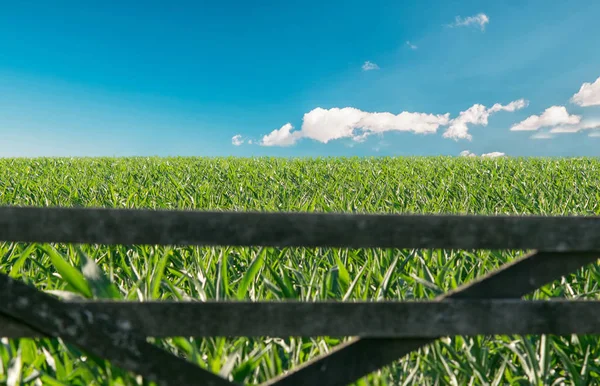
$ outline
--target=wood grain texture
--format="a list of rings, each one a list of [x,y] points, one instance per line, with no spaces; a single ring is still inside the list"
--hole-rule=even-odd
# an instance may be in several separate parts
[[[395,215],[373,214],[225,212],[75,208],[0,207],[0,240],[7,241],[107,244],[198,245],[299,247],[382,248],[499,249],[558,251],[600,251],[600,217],[487,216],[455,215]]]
[[[166,386],[195,385],[232,386],[232,383],[183,359],[178,357],[147,342],[145,337],[136,332],[133,326],[125,321],[114,320],[102,312],[90,312],[79,304],[64,302],[0,273],[0,313],[21,323],[47,337],[60,337],[90,354],[109,360],[114,364],[124,369],[143,376],[147,380]]]
[[[136,333],[145,337],[275,337],[356,336],[372,338],[435,338],[440,336],[473,335],[537,335],[600,334],[600,301],[533,301],[499,299],[493,300],[461,300],[398,302],[213,302],[203,303],[165,302],[109,302],[69,303],[88,315],[102,315],[114,322],[131,326]],[[0,336],[11,338],[34,337],[43,336],[28,329],[20,330],[18,322],[8,329],[0,326]]]

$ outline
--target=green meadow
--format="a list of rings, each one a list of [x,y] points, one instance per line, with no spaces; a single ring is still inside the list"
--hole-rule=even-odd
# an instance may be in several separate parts
[[[0,205],[259,211],[303,211],[369,213],[600,215],[600,160],[588,158],[567,159],[437,157],[429,158],[323,158],[319,159],[237,158],[158,158],[0,159]],[[134,300],[276,300],[280,299],[319,300],[407,300],[432,298],[478,277],[527,252],[523,251],[474,251],[355,249],[120,246],[81,246],[82,255],[73,245],[0,242],[0,271],[57,296],[99,297],[81,270],[82,260],[90,259],[103,271],[113,290],[103,292],[112,298]],[[600,339],[593,336],[489,336],[444,338],[355,383],[359,385],[577,385],[600,384]],[[224,377],[242,384],[259,384],[327,351],[342,340],[328,337],[305,339],[290,337],[256,339],[215,337],[208,339],[174,338],[155,342]],[[150,384],[100,359],[90,357],[60,339],[2,340],[0,347],[0,385],[141,385]],[[528,298],[545,299],[553,297],[591,299],[598,298],[600,271],[595,265],[536,290]]]

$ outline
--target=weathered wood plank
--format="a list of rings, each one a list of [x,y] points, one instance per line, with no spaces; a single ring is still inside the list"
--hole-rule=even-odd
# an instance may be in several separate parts
[[[334,348],[327,354],[306,363],[265,383],[265,385],[296,386],[317,384],[325,386],[345,386],[382,367],[389,364],[418,349],[435,341],[435,339],[423,338],[356,338]],[[533,291],[542,285],[551,282],[571,273],[584,266],[597,261],[599,254],[587,253],[568,254],[562,253],[534,252],[508,264],[476,281],[465,285],[453,292],[440,296],[437,300],[452,299],[478,299],[519,298]]]
[[[600,217],[485,216],[429,215],[340,214],[330,213],[289,213],[221,212],[72,208],[0,207],[0,240],[6,241],[108,244],[217,245],[242,246],[372,248],[507,249],[520,250],[533,249],[551,251],[600,251]]]
[[[87,352],[109,360],[114,364],[124,369],[143,376],[146,381],[155,382],[160,385],[197,385],[232,386],[232,383],[183,359],[177,357],[147,342],[145,337],[141,336],[129,324],[111,320],[107,315],[100,313],[90,313],[78,304],[68,304],[15,280],[4,274],[0,274],[0,313],[19,321],[46,336],[59,337]]]
[[[169,302],[102,302],[70,303],[89,315],[101,315],[117,323],[128,324],[140,335],[159,338],[179,336],[205,337],[218,336],[237,337],[241,336],[254,337],[275,336],[279,337],[300,336],[357,336],[375,338],[435,338],[441,336],[470,335],[537,335],[600,334],[600,301],[527,301],[512,299],[490,300],[462,300],[395,302],[217,302],[199,303]],[[15,338],[28,336],[20,335],[6,336],[1,326],[0,336]]]

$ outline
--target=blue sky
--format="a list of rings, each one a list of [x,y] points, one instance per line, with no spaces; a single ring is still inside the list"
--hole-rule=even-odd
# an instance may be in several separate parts
[[[445,155],[503,153],[510,156],[600,156],[600,51],[598,47],[600,4],[598,0],[414,1],[224,1],[214,2],[102,1],[0,2],[0,157],[73,156],[360,156]]]

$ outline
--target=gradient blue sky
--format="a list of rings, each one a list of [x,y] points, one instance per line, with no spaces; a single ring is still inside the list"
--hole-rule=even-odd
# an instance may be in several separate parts
[[[479,155],[498,151],[511,156],[600,156],[600,130],[579,128],[600,123],[600,79],[600,52],[598,48],[600,0],[522,0],[316,1],[90,1],[0,1],[0,157],[180,155],[213,156],[277,156],[458,155],[464,150]],[[470,139],[443,137],[460,113],[479,103],[485,106],[484,113],[496,103],[506,106],[523,99],[525,107],[490,114],[487,125],[467,124]],[[448,115],[448,123],[430,134],[414,133],[412,126],[389,118],[401,112]],[[297,139],[289,146],[265,146],[264,136],[290,123]],[[528,120],[528,131],[511,131],[511,127],[533,115],[539,115],[554,106],[542,119],[548,126],[535,130],[535,118]],[[303,125],[303,116],[316,108],[327,110],[313,125]],[[331,108],[358,108],[361,121],[347,116],[351,111],[341,109],[333,120]],[[326,138],[330,131],[352,133],[326,143],[312,138]],[[483,13],[488,22],[455,25]],[[589,83],[579,104],[573,98],[584,83]],[[550,130],[566,126],[567,133],[549,134]],[[378,69],[362,70],[366,61],[376,64]],[[238,134],[244,142],[237,147],[231,141]],[[372,112],[389,113],[386,121]]]

